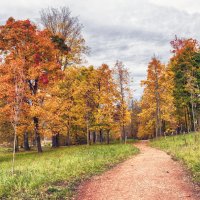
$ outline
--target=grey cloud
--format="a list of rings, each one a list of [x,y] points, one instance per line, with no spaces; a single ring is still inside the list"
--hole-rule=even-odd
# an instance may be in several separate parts
[[[126,27],[128,26],[123,27],[123,25],[107,26],[103,26],[95,27],[95,23],[94,25],[88,28],[87,30],[92,33],[91,36],[108,37],[112,38],[113,40],[116,39],[124,38],[129,39],[131,38],[135,40],[150,41],[150,42],[155,41],[160,42],[161,39],[165,39],[165,36],[161,33],[145,30],[141,27],[142,28],[130,27]]]
[[[87,56],[88,64],[99,65],[102,63],[107,63],[111,66],[114,66],[114,64],[117,59],[122,60],[129,69],[134,78],[134,82],[132,86],[135,91],[135,95],[138,99],[141,95],[142,89],[140,86],[140,80],[144,79],[146,75],[146,71],[148,62],[155,53],[162,61],[166,63],[170,56],[170,46],[169,42],[173,39],[175,34],[181,37],[193,37],[200,40],[200,30],[197,28],[200,27],[200,13],[197,8],[200,8],[200,2],[193,0],[162,0],[162,2],[158,0],[100,0],[102,1],[86,0],[83,1],[79,0],[28,0],[7,0],[1,2],[1,8],[0,23],[4,22],[7,17],[12,16],[19,19],[29,18],[38,22],[39,10],[49,6],[57,7],[62,6],[69,6],[72,11],[72,15],[79,16],[80,21],[84,24],[83,34],[86,40],[87,44],[91,49],[91,54]],[[196,9],[192,4],[196,5]],[[187,4],[191,1],[190,5]]]

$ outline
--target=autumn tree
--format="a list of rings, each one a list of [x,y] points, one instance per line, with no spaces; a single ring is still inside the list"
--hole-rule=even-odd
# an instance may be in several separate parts
[[[164,66],[157,58],[153,57],[148,66],[147,75],[147,79],[141,82],[144,87],[144,91],[141,102],[141,112],[139,115],[140,122],[139,126],[139,130],[138,137],[145,137],[157,137],[162,135],[162,133],[166,131],[166,121],[171,125],[175,124],[174,123],[174,118],[172,117],[175,109],[173,105],[173,98],[172,94],[173,90],[173,74],[170,74],[169,68]]]
[[[44,104],[51,117],[50,117],[48,121],[52,125],[50,129],[52,130],[54,126],[53,123],[57,124],[56,128],[66,133],[66,144],[69,145],[75,140],[76,141],[78,140],[77,129],[83,132],[83,136],[86,131],[87,143],[90,144],[92,139],[94,144],[96,141],[96,137],[99,136],[100,142],[103,142],[103,134],[105,131],[108,144],[110,140],[110,135],[112,131],[116,126],[113,116],[116,110],[116,103],[118,99],[116,85],[113,76],[112,71],[105,63],[96,69],[92,66],[88,67],[83,67],[69,66],[64,72],[64,76],[51,91],[52,96],[54,96],[53,101],[51,98]],[[50,109],[50,104],[52,105]],[[60,123],[60,126],[57,125]],[[58,123],[56,122],[61,121]]]
[[[88,146],[91,142],[90,141],[90,130],[92,126],[93,126],[95,122],[94,113],[96,109],[96,100],[95,102],[97,87],[96,89],[94,79],[93,77],[95,76],[94,71],[95,71],[92,65],[88,68],[83,68],[81,72],[80,77],[82,79],[80,87],[80,98],[82,98],[83,102],[83,110],[86,127],[87,137],[87,142]]]
[[[72,144],[74,135],[77,140],[77,129],[83,134],[82,136],[86,135],[87,143],[90,144],[90,132],[94,124],[94,113],[96,108],[95,101],[96,93],[95,82],[95,70],[92,66],[88,68],[86,67],[82,67],[70,66],[63,72],[63,76],[51,90],[51,94],[53,98],[53,101],[50,97],[44,104],[46,108],[48,115],[47,125],[51,131],[54,130],[58,130],[55,132],[62,132],[66,137],[65,144],[68,145]],[[51,108],[48,107],[52,104]]]
[[[121,130],[121,139],[124,143],[126,140],[126,134],[125,127],[127,123],[130,118],[130,114],[128,111],[128,107],[127,103],[128,103],[127,99],[129,96],[129,75],[128,71],[124,65],[121,61],[117,61],[114,68],[114,76],[116,80],[116,83],[119,97],[118,99],[118,103],[119,119]]]
[[[174,80],[175,86],[174,90],[175,104],[177,108],[177,114],[180,125],[183,123],[185,128],[188,132],[191,130],[196,131],[197,125],[199,98],[200,91],[199,88],[199,61],[199,46],[198,42],[194,39],[180,39],[176,37],[171,43],[173,50],[173,56],[170,61],[172,68],[173,73],[174,71]]]
[[[77,63],[81,63],[82,59],[82,55],[86,53],[88,49],[85,44],[85,41],[82,35],[82,25],[77,17],[72,17],[71,12],[68,7],[62,7],[59,9],[55,8],[51,8],[43,9],[40,14],[41,14],[41,22],[44,27],[51,32],[51,37],[53,42],[57,44],[57,47],[60,51],[59,57],[59,61],[61,64],[63,69],[64,69],[69,65]]]
[[[33,121],[35,137],[37,145],[38,152],[42,152],[41,143],[41,136],[39,130],[39,119],[40,113],[42,109],[42,104],[47,93],[49,87],[53,84],[55,79],[58,75],[58,72],[61,68],[56,59],[57,51],[55,50],[55,46],[50,39],[50,35],[48,31],[38,31],[36,26],[32,24],[29,20],[20,20],[16,21],[12,18],[10,18],[5,25],[1,26],[0,39],[0,47],[3,54],[7,53],[5,57],[5,62],[8,62],[10,60],[17,60],[22,63],[23,69],[24,79],[26,83],[24,102],[26,102],[29,108],[29,115],[32,117]],[[12,75],[8,71],[8,76]],[[5,80],[5,84],[7,84]],[[56,76],[53,75],[57,74]],[[15,68],[15,66],[12,67]]]
[[[114,127],[115,126],[114,117],[113,117],[116,110],[116,106],[115,103],[117,102],[118,98],[118,93],[112,72],[108,65],[104,64],[101,65],[101,66],[96,69],[94,78],[96,89],[96,98],[95,98],[97,110],[96,108],[95,113],[95,127],[99,132],[100,141],[102,144],[103,140],[103,132],[106,132],[107,143],[109,144],[110,138],[110,132]],[[94,137],[94,142],[95,140],[95,134]]]
[[[136,139],[138,134],[139,120],[139,115],[141,111],[140,105],[140,101],[137,100],[133,100],[132,98],[131,103],[131,116],[130,129],[131,137]]]
[[[147,81],[144,81],[143,84],[147,84],[151,92],[152,90],[154,94],[153,96],[155,100],[156,109],[155,110],[155,119],[156,117],[155,126],[155,133],[157,138],[159,134],[160,136],[161,134],[161,112],[160,103],[161,105],[160,99],[161,94],[159,80],[161,78],[163,70],[163,64],[162,66],[159,60],[158,60],[154,57],[150,63],[149,62],[148,70]]]
[[[82,120],[79,125],[79,120],[81,117],[80,113],[82,113],[77,109],[80,109],[81,105],[79,103],[80,99],[76,99],[76,91],[79,86],[79,81],[78,76],[79,78],[82,69],[75,66],[70,66],[64,71],[62,79],[58,81],[56,85],[51,89],[51,93],[54,99],[50,98],[45,104],[46,110],[50,117],[49,116],[48,124],[51,124],[50,128],[51,130],[55,130],[53,134],[55,136],[53,137],[58,137],[58,133],[61,132],[65,135],[65,140],[64,144],[68,146],[72,143],[73,129],[75,127],[80,125],[84,122]]]
[[[13,175],[14,171],[15,152],[18,151],[18,137],[19,131],[18,131],[20,120],[22,113],[22,109],[24,96],[25,84],[24,74],[23,67],[24,63],[19,59],[13,59],[13,55],[9,55],[10,59],[5,61],[5,62],[0,65],[0,80],[2,84],[0,90],[0,97],[4,102],[4,106],[1,107],[1,111],[2,113],[6,113],[6,116],[4,115],[10,122],[12,126],[14,131],[13,152],[12,173]]]
[[[91,143],[92,131],[94,134],[93,141],[98,135],[102,143],[104,139],[104,133],[106,133],[107,144],[120,125],[122,133],[122,139],[125,141],[126,136],[125,127],[130,118],[130,114],[128,110],[128,71],[121,62],[117,62],[114,72],[110,69],[108,65],[104,64],[97,68],[90,66],[88,67],[70,64],[75,63],[80,63],[81,55],[86,52],[86,48],[81,33],[81,27],[77,18],[73,18],[66,7],[61,9],[51,9],[43,10],[41,14],[46,30],[40,30],[28,20],[17,20],[10,18],[6,23],[0,27],[0,47],[2,62],[0,69],[1,77],[3,83],[1,88],[2,94],[0,100],[0,109],[9,111],[6,116],[0,115],[1,123],[7,125],[9,121],[14,105],[19,105],[20,114],[18,114],[16,125],[21,146],[26,150],[30,149],[29,141],[34,132],[34,143],[36,143],[38,152],[42,152],[41,138],[52,137],[52,146],[57,148],[60,144],[60,135],[65,135],[65,144],[69,145],[81,139],[84,142]],[[21,84],[23,78],[23,96],[16,93],[16,88],[17,84]],[[13,104],[12,102],[19,102],[15,99],[21,97],[20,104]],[[119,117],[119,121],[116,120],[116,113]]]

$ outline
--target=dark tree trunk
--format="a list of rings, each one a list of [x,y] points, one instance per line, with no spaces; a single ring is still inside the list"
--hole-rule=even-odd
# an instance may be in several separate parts
[[[124,123],[122,126],[122,142],[124,142],[125,144],[126,138],[126,133]]]
[[[97,133],[94,135],[96,135],[96,139],[95,139],[97,143],[99,140],[99,138]]]
[[[101,128],[99,132],[100,139],[100,143],[103,143],[103,132]]]
[[[39,132],[39,119],[36,117],[33,118],[34,122],[34,129],[36,142],[38,153],[41,153],[42,151],[41,140]]]
[[[41,140],[39,132],[39,121],[38,117],[33,117],[34,127],[34,132],[36,144],[38,153],[41,153],[42,151]],[[35,78],[34,82],[30,80],[28,80],[29,87],[32,93],[32,95],[36,95],[38,90],[38,81],[40,80],[36,79]],[[31,103],[30,105],[32,105]]]
[[[90,136],[89,123],[87,119],[87,124],[85,125],[87,125],[86,129],[87,137],[87,145],[88,145],[92,144],[90,142]]]
[[[34,136],[31,141],[32,145],[32,146],[36,146],[36,138]]]
[[[15,152],[19,152],[19,139],[17,135],[16,137],[16,141],[15,148]]]
[[[94,130],[93,135],[93,142],[95,145],[96,141],[96,132]]]
[[[90,145],[91,143],[91,131],[89,129],[89,136],[88,134],[89,140]]]
[[[56,136],[56,146],[59,147],[60,146],[59,137],[59,133],[57,133]]]
[[[67,133],[66,142],[66,146],[70,146],[70,131],[68,129]]]
[[[193,131],[196,132],[196,117],[195,114],[196,116],[195,111],[195,107],[194,109],[195,105],[194,107],[193,97],[193,93],[191,93],[191,109],[192,123]]]
[[[55,148],[56,146],[56,135],[54,133],[52,136],[52,147]]]
[[[59,147],[59,133],[54,133],[52,136],[52,147],[57,148],[55,147]]]
[[[189,106],[187,106],[187,114],[188,122],[189,132],[191,132],[192,127],[192,123],[191,119],[190,110]]]
[[[185,114],[184,118],[185,116],[185,132],[189,133],[187,132],[189,132],[188,123],[187,114],[187,110],[186,107],[184,112]]]
[[[107,130],[107,144],[110,144],[110,130]]]
[[[160,136],[162,135],[161,131],[162,133],[161,126],[161,120],[160,105],[160,96],[159,87],[158,74],[158,70],[156,64],[155,67],[155,90],[156,106],[156,139],[159,135]]]
[[[78,144],[79,144],[78,137],[78,129],[76,125],[75,128],[75,143]]]
[[[29,151],[30,149],[28,137],[28,133],[26,131],[24,134],[24,149],[25,151]]]
[[[163,136],[166,131],[166,121],[164,120],[162,120],[162,126],[161,133]]]

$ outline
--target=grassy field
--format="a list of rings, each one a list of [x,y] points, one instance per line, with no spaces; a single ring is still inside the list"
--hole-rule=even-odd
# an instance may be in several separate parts
[[[127,158],[131,155],[135,154],[139,151],[131,144],[124,145],[122,144],[113,144],[111,145],[104,145],[84,146],[61,147],[57,149],[51,149],[41,154],[34,152],[19,153],[16,155],[15,174],[13,177],[11,174],[11,169],[12,161],[11,163],[12,154],[8,150],[0,149],[0,199],[66,199],[66,196],[71,196],[76,185],[82,180],[86,179],[107,169],[117,163]]]
[[[192,133],[190,134],[174,136],[169,136],[165,138],[160,138],[151,142],[152,147],[157,147],[170,153],[174,158],[178,160],[182,160],[183,162],[187,167],[191,173],[193,177],[194,181],[200,183],[200,133]]]

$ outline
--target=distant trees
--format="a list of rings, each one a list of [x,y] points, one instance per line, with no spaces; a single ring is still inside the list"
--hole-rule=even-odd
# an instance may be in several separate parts
[[[174,100],[172,95],[173,87],[171,75],[169,73],[169,67],[165,67],[157,58],[153,57],[151,61],[148,66],[147,75],[147,80],[142,81],[142,85],[144,86],[144,93],[142,97],[141,103],[141,107],[142,111],[139,115],[139,120],[140,122],[139,127],[139,131],[138,136],[147,138],[150,137],[157,137],[162,135],[166,130],[168,125],[172,125],[175,121],[173,114],[174,114],[175,108],[173,105],[173,100]]]
[[[116,123],[114,115],[118,111],[116,105],[119,98],[119,94],[117,90],[112,71],[108,65],[104,64],[96,69],[92,66],[88,67],[81,67],[71,66],[66,69],[64,77],[57,85],[56,95],[60,104],[55,108],[59,114],[59,117],[62,122],[61,123],[65,128],[67,134],[66,137],[67,145],[69,145],[71,141],[78,138],[77,131],[83,132],[87,139],[87,144],[89,145],[96,142],[97,137],[99,137],[99,141],[103,143],[104,137],[105,132],[107,136],[106,139],[108,144],[110,140],[110,132],[116,130],[118,125]]]
[[[117,62],[115,70],[110,69],[108,65],[104,64],[97,68],[90,66],[88,67],[77,65],[80,61],[82,54],[86,49],[81,33],[81,26],[76,18],[71,17],[68,9],[64,8],[60,10],[53,9],[43,10],[41,15],[47,29],[40,30],[28,20],[16,20],[10,17],[5,25],[0,26],[0,55],[2,58],[0,66],[0,78],[1,84],[0,93],[0,107],[1,111],[0,120],[0,124],[6,124],[7,129],[11,130],[8,124],[11,122],[14,126],[15,149],[22,145],[25,150],[30,150],[31,145],[36,145],[38,152],[42,152],[42,140],[45,138],[52,138],[52,147],[58,147],[61,145],[68,145],[87,142],[88,145],[97,141],[110,143],[110,139],[118,136],[121,128],[123,135],[123,140],[125,141],[125,127],[128,123],[130,119],[127,100],[128,96],[128,71],[121,62]],[[4,133],[0,135],[5,138]],[[2,125],[1,130],[4,130]]]
[[[140,122],[139,119],[139,115],[141,112],[140,101],[138,100],[131,100],[131,106],[130,111],[131,115],[130,130],[130,136],[135,139],[138,137],[138,130]]]
[[[97,108],[95,117],[96,121],[96,129],[99,129],[100,135],[100,141],[103,142],[103,130],[107,135],[106,140],[107,138],[107,142],[109,145],[110,139],[110,131],[116,129],[116,122],[114,119],[114,115],[116,111],[116,100],[117,102],[119,96],[118,95],[117,87],[114,79],[112,70],[110,69],[108,65],[104,64],[97,69],[96,77],[97,76],[96,80],[97,94]]]
[[[81,66],[83,56],[88,50],[81,32],[82,27],[77,17],[72,17],[68,8],[64,7],[59,9],[49,8],[41,11],[41,21],[44,27],[40,30],[28,20],[16,20],[10,17],[6,23],[0,27],[0,79],[1,83],[0,92],[0,124],[0,138],[13,138],[13,131],[16,151],[20,144],[27,151],[32,145],[36,145],[38,152],[42,152],[42,140],[46,138],[52,138],[52,147],[58,147],[62,145],[80,144],[85,143],[89,145],[97,141],[109,144],[111,138],[119,138],[126,144],[127,132],[134,138],[142,138],[157,137],[171,132],[196,131],[200,123],[200,51],[198,42],[193,39],[176,39],[171,42],[173,55],[168,64],[164,65],[154,56],[149,63],[146,80],[141,81],[144,91],[141,101],[133,100],[130,94],[130,78],[128,70],[121,61],[117,61],[112,70],[106,63],[98,67],[90,66]],[[14,125],[14,131],[10,127]]]
[[[130,96],[129,83],[129,75],[128,71],[124,65],[121,61],[117,61],[114,68],[114,72],[116,81],[117,89],[119,97],[118,102],[118,112],[119,122],[121,130],[121,141],[125,142],[127,137],[125,127],[129,122],[130,124],[130,113],[128,107],[129,106],[127,103]]]
[[[140,119],[139,132],[139,137],[153,137],[154,133],[156,137],[159,135],[167,134],[169,132],[178,134],[184,132],[197,131],[200,125],[200,54],[199,43],[195,40],[191,38],[189,39],[180,39],[176,37],[171,43],[173,49],[172,51],[173,55],[170,60],[168,66],[162,66],[159,61],[154,57],[149,64],[148,69],[147,80],[143,81],[144,91],[141,102],[141,107],[142,111],[139,115]]]
[[[192,131],[197,131],[197,122],[199,117],[200,101],[200,93],[199,86],[200,78],[199,74],[200,68],[200,54],[199,45],[197,41],[193,39],[179,39],[176,37],[171,43],[173,50],[173,56],[170,61],[172,68],[173,73],[174,71],[174,80],[175,88],[174,90],[175,104],[177,108],[177,115],[179,123],[183,125],[183,127],[187,132]]]

